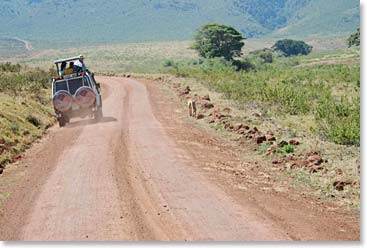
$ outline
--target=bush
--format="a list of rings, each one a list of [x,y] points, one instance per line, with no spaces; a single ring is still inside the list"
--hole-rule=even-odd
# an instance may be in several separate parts
[[[271,49],[265,48],[263,49],[261,49],[250,52],[249,55],[251,57],[253,57],[261,59],[261,62],[264,63],[272,63],[273,61],[273,51]]]
[[[164,67],[171,67],[175,65],[175,63],[171,60],[165,60],[163,64]]]
[[[236,70],[238,71],[242,70],[245,71],[249,72],[248,71],[256,69],[256,67],[251,61],[249,58],[245,58],[241,60],[234,60],[232,64],[234,65]]]
[[[29,114],[26,119],[26,120],[32,124],[36,127],[40,127],[42,124],[40,120],[38,118],[31,114]]]
[[[283,40],[279,40],[273,45],[272,49],[276,51],[281,51],[285,56],[300,55],[305,55],[309,54],[312,50],[312,46],[311,46],[307,44],[303,41],[298,41],[289,39],[285,39]]]
[[[261,53],[260,53],[259,57],[264,60],[262,61],[265,63],[272,63],[273,61],[273,55],[271,51],[265,51]]]
[[[319,132],[324,136],[329,139],[338,144],[349,145],[360,145],[360,97],[354,99],[350,102],[344,99],[340,102],[336,102],[329,98],[321,100],[316,109],[316,118],[320,127]]]
[[[348,45],[348,47],[356,46],[360,46],[360,28],[358,27],[356,32],[351,35],[348,39],[347,41]]]
[[[0,71],[7,72],[20,72],[21,66],[18,64],[12,64],[9,62],[4,63],[0,64]]]

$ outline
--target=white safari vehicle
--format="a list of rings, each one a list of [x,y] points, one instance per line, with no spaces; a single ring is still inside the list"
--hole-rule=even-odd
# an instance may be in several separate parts
[[[56,116],[60,127],[62,127],[69,123],[70,119],[74,117],[79,117],[84,118],[88,116],[94,117],[97,122],[103,118],[102,105],[102,99],[100,91],[100,84],[95,81],[93,73],[88,70],[84,73],[74,73],[71,69],[71,73],[59,75],[60,76],[52,78],[52,100]],[[61,63],[73,62],[79,59],[79,57],[71,57],[73,58],[61,59],[54,62],[58,72]]]

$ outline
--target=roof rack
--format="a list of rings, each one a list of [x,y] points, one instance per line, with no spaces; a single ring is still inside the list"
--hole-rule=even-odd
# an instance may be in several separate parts
[[[74,61],[79,59],[79,56],[75,56],[77,57],[73,57],[62,59],[61,59],[54,61],[54,64],[56,64],[64,62]]]

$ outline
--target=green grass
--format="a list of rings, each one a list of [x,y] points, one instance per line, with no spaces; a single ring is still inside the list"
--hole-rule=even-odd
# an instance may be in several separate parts
[[[222,93],[224,97],[235,101],[240,105],[256,105],[266,114],[273,117],[286,116],[309,116],[315,120],[317,125],[313,132],[324,138],[339,144],[352,145],[359,145],[360,129],[359,125],[360,117],[359,111],[360,75],[359,57],[355,56],[355,50],[346,50],[343,54],[335,55],[326,54],[287,58],[277,58],[273,64],[262,64],[255,60],[256,70],[237,72],[230,66],[224,64],[218,59],[187,63],[177,63],[173,66],[166,67],[165,71],[181,77],[192,77],[201,81],[210,89]],[[351,63],[343,64],[344,58],[350,54],[354,59]],[[310,64],[310,59],[317,59],[325,63]],[[331,60],[328,56],[333,56]]]
[[[50,102],[50,73],[38,69],[30,70],[26,70],[18,65],[5,64],[0,64],[0,166],[2,167],[11,162],[21,153],[30,146],[32,142],[41,137],[44,131],[54,123],[53,112]]]

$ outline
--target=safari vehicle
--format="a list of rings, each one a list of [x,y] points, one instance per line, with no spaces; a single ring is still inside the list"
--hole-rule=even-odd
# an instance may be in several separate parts
[[[78,117],[84,118],[88,116],[94,117],[95,121],[99,121],[103,118],[102,105],[102,99],[100,91],[100,84],[95,81],[94,74],[88,70],[84,73],[73,73],[66,75],[59,75],[52,79],[52,101],[57,119],[60,127],[64,127],[69,122],[71,118]],[[62,62],[69,62],[78,60],[80,57],[71,57],[73,58],[62,59],[54,61],[57,71],[59,71],[59,67]]]

